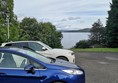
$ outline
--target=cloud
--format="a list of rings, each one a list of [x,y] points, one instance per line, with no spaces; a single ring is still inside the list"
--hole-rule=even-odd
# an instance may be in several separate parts
[[[80,19],[80,17],[69,17],[68,20],[76,20]]]
[[[38,19],[40,21],[45,21],[43,22],[49,21],[56,25],[58,29],[70,29],[80,28],[91,27],[91,24],[95,22],[97,19],[101,19],[102,20],[104,25],[105,25],[106,17],[108,16],[107,12],[110,8],[109,2],[111,2],[111,0],[79,0],[32,0],[14,0],[15,7],[14,11],[18,16],[21,20],[24,17],[34,17]]]
[[[79,20],[81,18],[79,17],[67,17],[69,18],[65,18],[60,21],[70,21]]]

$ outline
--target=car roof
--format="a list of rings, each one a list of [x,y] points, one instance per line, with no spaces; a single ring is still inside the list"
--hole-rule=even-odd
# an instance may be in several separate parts
[[[27,42],[41,42],[39,41],[12,41],[10,42],[4,42],[7,43],[16,43]]]
[[[34,52],[34,51],[27,49],[23,48],[11,47],[0,47],[0,52],[6,52],[15,53],[20,54],[18,53],[25,55],[23,54],[28,55],[26,53],[27,51],[31,51]]]
[[[22,52],[27,51],[32,51],[32,50],[24,48],[12,47],[0,47],[0,51],[12,52],[16,53],[16,52],[25,54]]]
[[[5,50],[9,51],[7,50],[11,51],[15,51],[22,50],[26,50],[24,49],[23,49],[15,47],[0,47],[0,51],[4,51],[2,50],[7,51]]]

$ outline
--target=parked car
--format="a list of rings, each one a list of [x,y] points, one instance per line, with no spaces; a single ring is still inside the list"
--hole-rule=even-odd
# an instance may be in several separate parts
[[[55,48],[53,49],[47,45],[39,41],[17,41],[15,42],[10,42],[2,43],[1,47],[2,45],[2,47],[7,46],[17,47],[22,48],[27,48],[35,51],[44,55],[48,57],[55,58],[63,59],[64,60],[68,61],[72,63],[75,63],[75,56],[73,51],[64,49],[57,49]]]
[[[58,59],[51,59],[41,55],[41,54],[31,51],[24,49],[16,48],[0,47],[0,83],[85,83],[85,74],[83,69],[82,69],[78,66],[72,63],[70,63],[66,61]]]

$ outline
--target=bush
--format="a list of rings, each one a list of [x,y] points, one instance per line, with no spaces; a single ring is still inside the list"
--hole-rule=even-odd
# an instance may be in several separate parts
[[[95,44],[90,47],[94,48],[102,48],[103,46],[99,44]]]
[[[80,40],[79,43],[78,41],[74,47],[77,48],[89,48],[90,46],[89,41],[87,40]]]
[[[105,46],[99,44],[95,44],[90,46],[93,48],[105,48]]]

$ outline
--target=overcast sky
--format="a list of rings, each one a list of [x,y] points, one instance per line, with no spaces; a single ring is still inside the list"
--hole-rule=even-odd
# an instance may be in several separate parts
[[[47,22],[52,22],[55,26],[56,24],[57,29],[66,29],[70,30],[74,29],[91,28],[92,24],[96,21],[98,20],[96,19],[101,19],[101,20],[105,27],[106,22],[106,18],[108,17],[107,11],[111,9],[110,8],[109,2],[111,2],[111,0],[14,0],[14,11],[16,15],[17,15],[19,20],[21,20],[25,17],[35,17],[40,23],[40,21]]]

